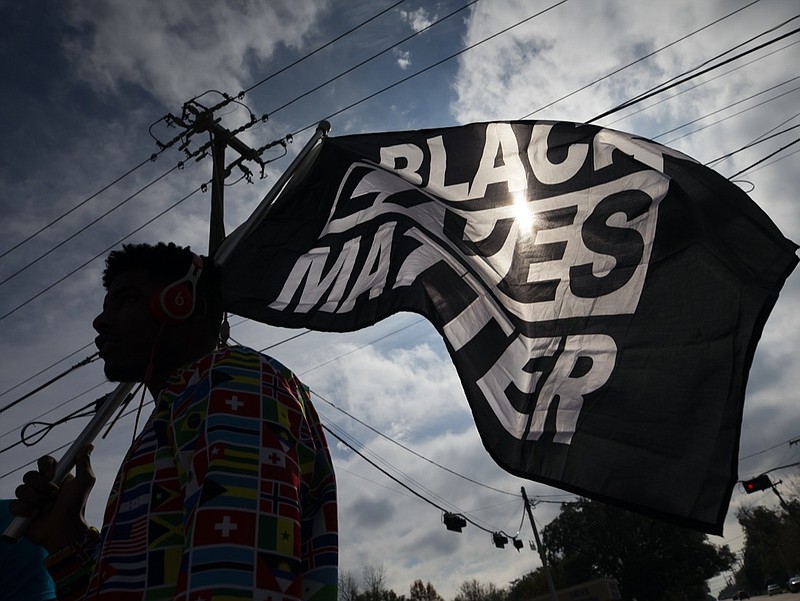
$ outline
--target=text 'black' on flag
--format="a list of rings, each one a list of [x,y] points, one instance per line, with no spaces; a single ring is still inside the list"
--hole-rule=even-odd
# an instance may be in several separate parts
[[[401,310],[422,313],[441,333],[457,369],[483,443],[496,462],[513,474],[710,532],[720,533],[737,475],[737,454],[747,376],[760,334],[787,276],[797,263],[796,247],[744,192],[719,175],[682,154],[647,140],[595,126],[558,122],[527,121],[474,124],[451,128],[333,137],[320,142],[271,207],[268,217],[232,233],[237,244],[222,266],[227,310],[269,324],[332,331],[360,329]]]

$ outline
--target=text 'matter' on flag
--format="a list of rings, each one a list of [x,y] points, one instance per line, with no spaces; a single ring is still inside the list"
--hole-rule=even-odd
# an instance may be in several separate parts
[[[225,303],[229,311],[270,324],[346,332],[369,325],[401,310],[422,313],[441,333],[461,379],[482,441],[496,462],[513,474],[710,532],[720,533],[737,474],[737,454],[747,376],[760,334],[786,278],[797,263],[796,248],[745,193],[718,174],[686,156],[648,140],[595,126],[560,122],[525,121],[475,124],[450,128],[327,138],[317,146],[263,219],[238,240],[223,269]]]

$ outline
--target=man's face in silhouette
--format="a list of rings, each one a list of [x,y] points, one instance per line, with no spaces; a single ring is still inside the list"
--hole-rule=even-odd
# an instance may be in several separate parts
[[[110,284],[104,300],[102,312],[94,319],[93,326],[98,333],[95,341],[101,358],[105,361],[105,375],[112,381],[143,382],[148,365],[152,359],[154,348],[162,326],[150,310],[151,299],[163,286],[153,281],[147,270],[139,269],[118,274]]]

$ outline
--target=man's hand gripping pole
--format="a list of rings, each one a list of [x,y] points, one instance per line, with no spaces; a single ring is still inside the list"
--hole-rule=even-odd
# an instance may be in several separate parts
[[[120,383],[117,387],[102,403],[90,421],[57,464],[53,481],[59,486],[73,468],[80,453],[87,445],[91,444],[126,398],[134,387],[135,383]],[[14,543],[24,535],[32,518],[17,516],[9,525],[1,537],[3,541]]]

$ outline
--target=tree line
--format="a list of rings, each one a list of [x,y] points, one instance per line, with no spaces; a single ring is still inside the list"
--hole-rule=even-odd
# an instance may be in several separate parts
[[[763,594],[770,584],[777,584],[786,590],[789,577],[800,573],[800,481],[788,482],[788,492],[781,495],[781,503],[777,508],[771,509],[762,505],[743,507],[737,511],[737,518],[744,532],[745,540],[743,550],[728,586],[720,594],[720,599],[729,598],[738,590],[745,590],[751,593]],[[768,495],[771,491],[763,491],[761,495]]]
[[[728,587],[720,594],[720,599],[732,596],[734,591],[746,590],[752,594],[763,594],[770,583],[784,585],[790,576],[800,572],[800,486],[794,484],[789,500],[775,510],[763,506],[743,507],[736,514],[745,534],[744,547],[740,558],[726,545],[713,545],[707,535],[592,500],[583,499],[563,504],[559,516],[542,530],[542,541],[556,590],[601,578],[612,578],[618,583],[623,601],[705,601],[709,598],[708,579],[726,572],[732,572]],[[385,568],[366,565],[359,577],[351,572],[341,571],[339,601],[445,601],[430,582],[414,581],[406,593],[398,594],[386,586]],[[539,568],[503,586],[471,579],[461,583],[452,601],[525,601],[549,593],[544,570]]]

